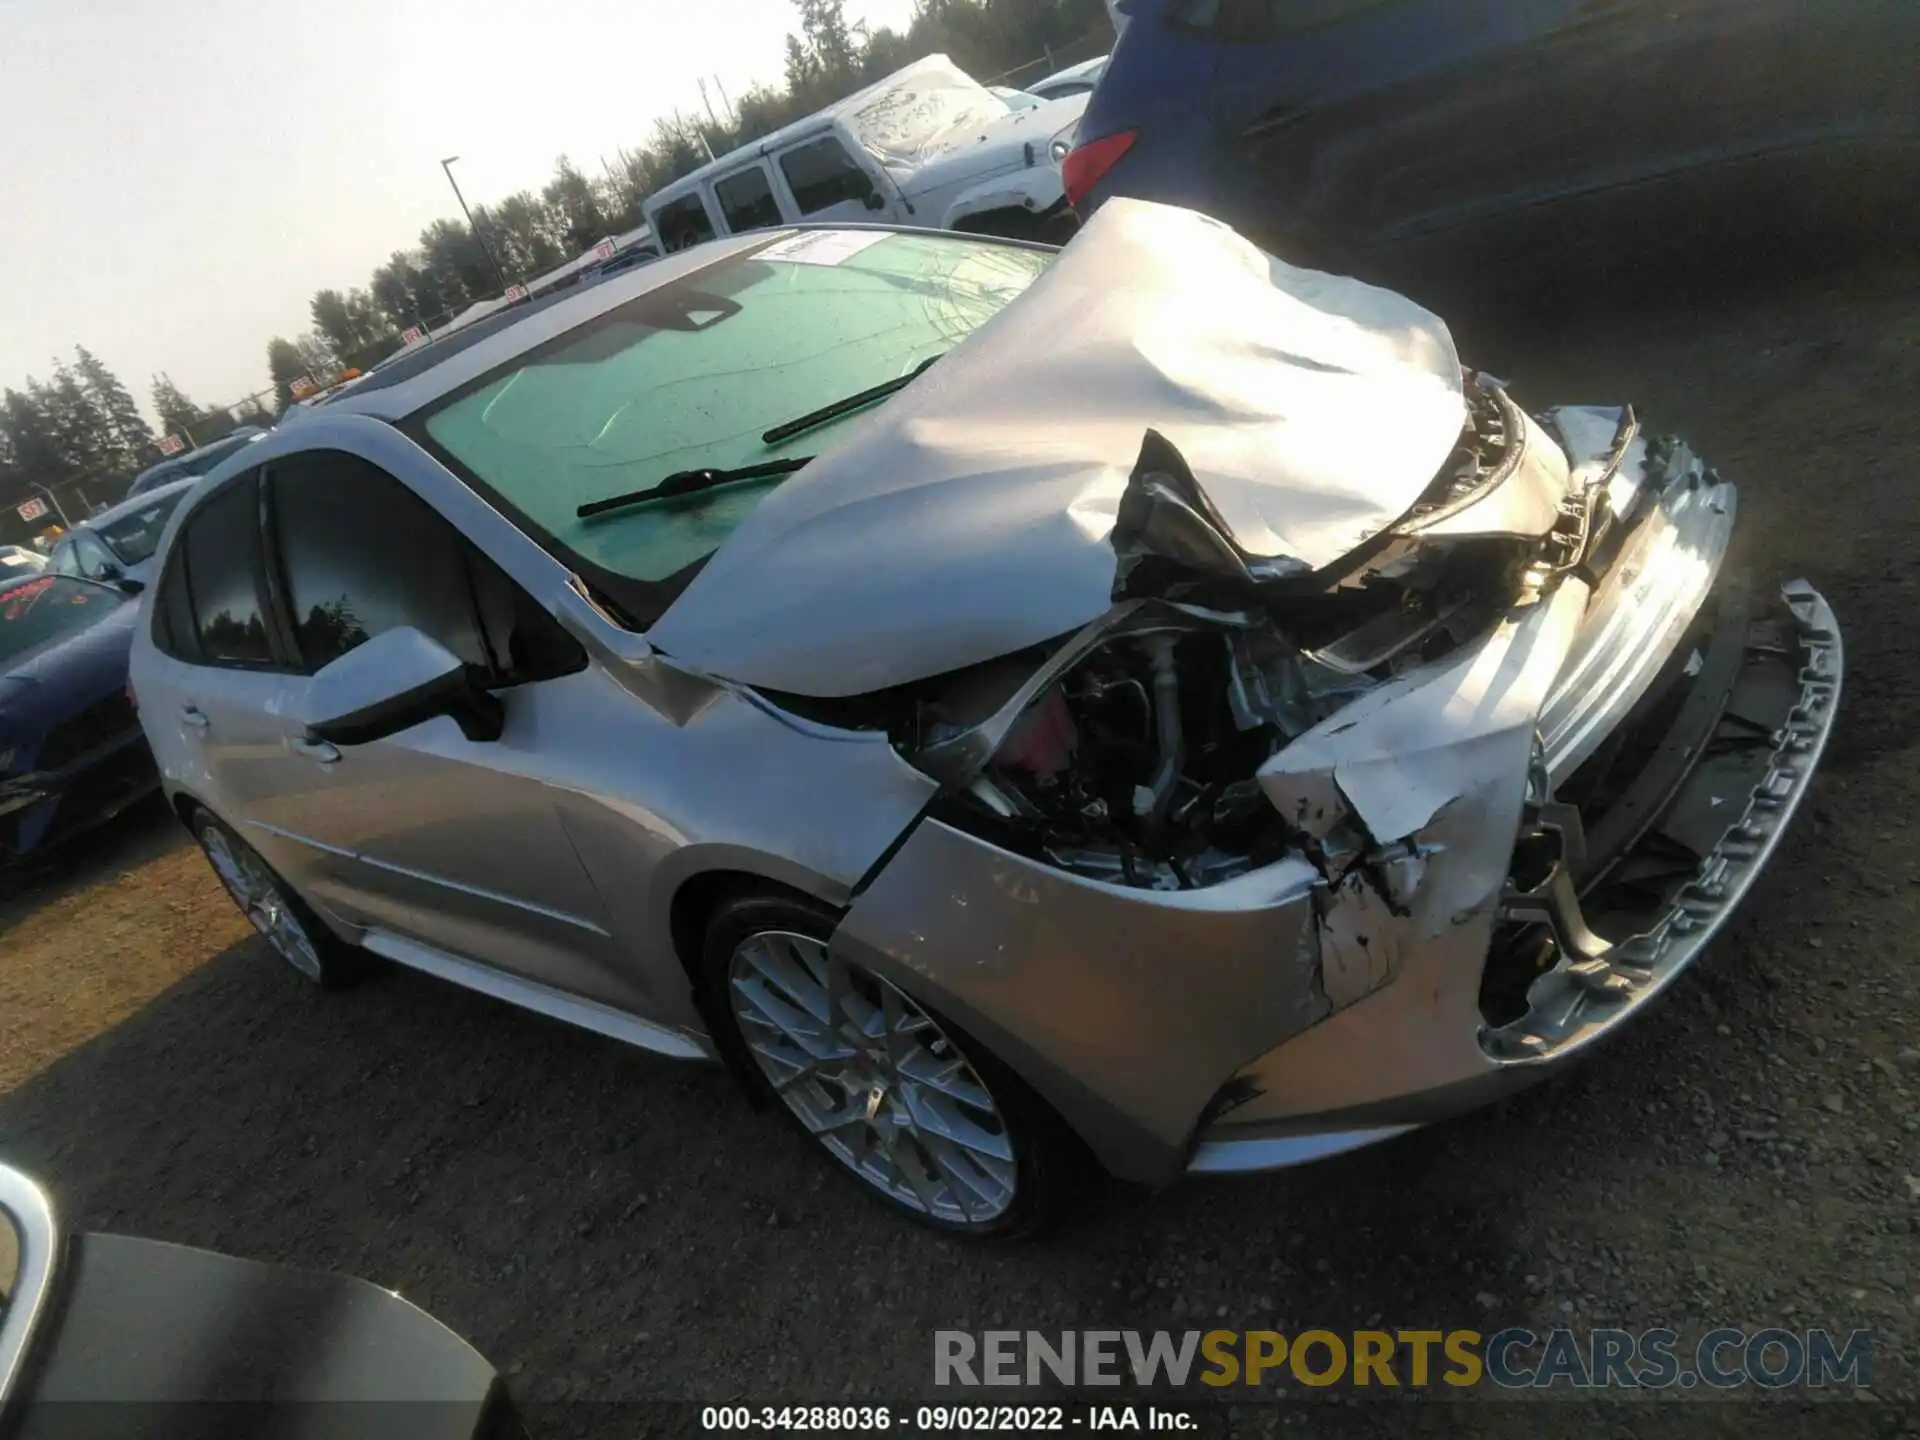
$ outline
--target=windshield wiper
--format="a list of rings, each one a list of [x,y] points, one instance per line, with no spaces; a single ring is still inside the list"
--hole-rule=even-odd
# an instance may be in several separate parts
[[[577,518],[584,519],[647,500],[691,494],[738,481],[774,477],[793,473],[808,464],[814,457],[807,455],[729,469],[700,468],[673,472],[651,487],[580,505],[576,511]]]
[[[701,468],[673,472],[651,487],[584,504],[576,509],[576,518],[586,519],[647,500],[690,494],[738,481],[773,477],[794,473],[812,460],[810,456],[778,460],[728,469]],[[767,430],[760,436],[763,444],[777,444],[900,391],[927,370],[941,356],[931,355],[905,374],[833,402]]]
[[[898,392],[927,370],[940,356],[936,354],[925,359],[906,374],[846,397],[773,427],[762,434],[763,444],[776,444],[836,419],[846,414]]]

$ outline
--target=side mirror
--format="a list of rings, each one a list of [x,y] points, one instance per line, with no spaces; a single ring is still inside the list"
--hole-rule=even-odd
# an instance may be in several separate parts
[[[470,741],[496,741],[504,729],[504,705],[478,683],[466,665],[439,643],[413,627],[399,627],[380,634],[320,669],[309,681],[301,712],[311,739],[342,746],[363,744],[385,738],[441,715],[453,718]]]
[[[130,596],[139,594],[146,588],[143,580],[115,572],[106,578],[106,582],[123,593]]]
[[[866,209],[873,211],[878,211],[885,208],[885,200],[877,190],[869,190],[864,202]]]

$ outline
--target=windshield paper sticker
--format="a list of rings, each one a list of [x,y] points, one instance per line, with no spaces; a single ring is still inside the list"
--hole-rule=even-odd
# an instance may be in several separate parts
[[[891,231],[822,230],[800,232],[779,241],[758,252],[754,259],[808,265],[835,266],[888,237]]]

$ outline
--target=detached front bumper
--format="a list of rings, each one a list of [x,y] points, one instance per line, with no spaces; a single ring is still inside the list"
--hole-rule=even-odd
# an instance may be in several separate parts
[[[1782,587],[1777,611],[1719,633],[1703,649],[1684,656],[1690,678],[1706,679],[1646,742],[1650,757],[1591,835],[1571,805],[1532,806],[1534,823],[1562,843],[1521,888],[1509,882],[1501,940],[1483,960],[1443,957],[1415,983],[1391,986],[1245,1068],[1237,1081],[1253,1098],[1205,1128],[1190,1159],[1191,1171],[1218,1173],[1283,1167],[1369,1144],[1497,1098],[1551,1073],[1628,1023],[1700,956],[1758,878],[1808,791],[1837,715],[1844,665],[1842,640],[1830,607],[1811,586],[1797,580]],[[1412,1067],[1381,1056],[1388,1084],[1338,1111],[1305,1109],[1329,1072],[1352,1075],[1351,1056],[1393,1037],[1429,1036]],[[1489,1021],[1489,981],[1530,957],[1536,968],[1516,986],[1518,1014]],[[1630,895],[1649,884],[1669,897],[1655,912],[1635,911]],[[1597,839],[1611,848],[1605,874],[1590,862],[1587,846]],[[1673,865],[1692,839],[1691,876],[1675,881]]]

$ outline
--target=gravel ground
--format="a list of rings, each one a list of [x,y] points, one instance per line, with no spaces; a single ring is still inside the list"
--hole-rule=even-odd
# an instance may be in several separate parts
[[[335,997],[312,993],[281,972],[231,912],[199,858],[157,806],[135,813],[88,856],[0,905],[0,1150],[54,1186],[75,1222],[363,1275],[403,1291],[475,1341],[531,1400],[776,1400],[925,1396],[935,1328],[1478,1327],[1571,1325],[1865,1327],[1876,1333],[1875,1404],[1824,1405],[1818,1428],[1897,1433],[1916,1392],[1911,1340],[1920,1325],[1920,981],[1913,938],[1920,899],[1920,648],[1913,639],[1920,521],[1909,484],[1920,454],[1920,268],[1894,263],[1756,294],[1730,287],[1671,304],[1587,316],[1570,344],[1464,348],[1513,380],[1522,403],[1632,399],[1652,426],[1681,433],[1742,487],[1741,559],[1762,572],[1803,572],[1826,592],[1846,627],[1849,673],[1842,721],[1819,785],[1769,875],[1703,965],[1628,1036],[1564,1080],[1382,1148],[1292,1173],[1101,1196],[1084,1223],[1041,1245],[987,1252],[930,1238],[864,1203],[716,1070],[676,1066],[403,972]],[[1314,1411],[1397,1431],[1422,1418],[1442,1432],[1556,1433],[1592,1413],[1571,1400],[1545,1410],[1482,1395],[1456,1404]],[[1755,1406],[1640,1405],[1618,1431],[1753,1429]],[[534,1411],[535,1428],[635,1431],[641,1412]]]

